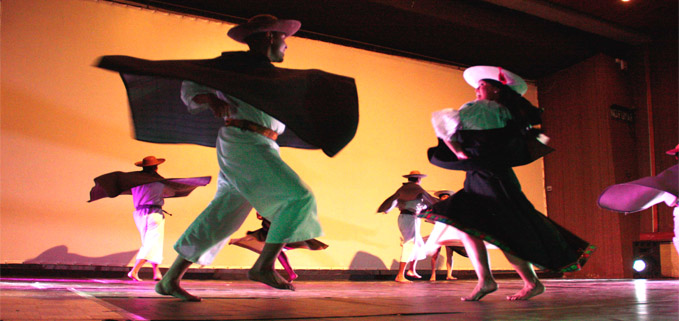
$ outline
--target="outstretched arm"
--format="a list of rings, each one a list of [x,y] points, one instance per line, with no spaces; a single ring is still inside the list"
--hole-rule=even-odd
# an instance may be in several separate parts
[[[397,192],[385,200],[379,207],[377,211],[379,213],[387,213],[395,207],[397,206],[398,202],[398,192]]]

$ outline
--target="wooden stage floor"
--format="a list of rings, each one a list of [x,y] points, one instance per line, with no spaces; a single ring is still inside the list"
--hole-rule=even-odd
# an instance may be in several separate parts
[[[478,302],[462,302],[460,297],[469,293],[475,285],[475,280],[438,281],[418,281],[411,284],[401,284],[391,281],[296,281],[297,290],[293,292],[276,290],[260,284],[246,281],[184,280],[183,286],[194,294],[203,297],[203,302],[182,302],[176,299],[157,295],[153,289],[155,283],[151,281],[136,282],[120,279],[90,279],[12,278],[2,277],[0,281],[0,320],[175,320],[179,319],[202,320],[466,320],[679,320],[679,280],[643,280],[543,279],[548,291],[528,301],[506,301],[505,297],[518,291],[522,285],[519,279],[498,279],[500,289]]]

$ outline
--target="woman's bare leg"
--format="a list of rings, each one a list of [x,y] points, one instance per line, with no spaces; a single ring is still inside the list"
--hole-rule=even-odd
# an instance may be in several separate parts
[[[453,253],[454,251],[450,248],[446,246],[446,270],[447,268],[446,280],[453,280],[458,279],[453,276],[452,277],[453,261]]]
[[[507,297],[507,300],[527,300],[544,292],[545,287],[539,280],[531,264],[524,260],[505,252],[505,255],[516,271],[524,282],[524,286],[520,291],[513,295]]]
[[[279,261],[286,272],[288,276],[288,281],[291,282],[295,280],[298,276],[294,271],[290,264],[286,254],[282,251],[281,251],[278,257],[278,261]]]
[[[469,296],[460,298],[464,301],[477,301],[483,298],[484,296],[497,290],[498,286],[493,277],[490,268],[487,250],[483,241],[477,237],[471,236],[465,233],[461,233],[461,238],[470,259],[473,265],[478,278],[478,282],[477,285]]]
[[[436,281],[436,271],[437,271],[436,267],[437,259],[439,255],[441,247],[439,247],[434,253],[431,258],[431,274],[430,281]]]
[[[414,260],[410,262],[410,269],[407,270],[406,274],[411,277],[419,279],[422,277],[416,272],[416,267],[417,259]]]

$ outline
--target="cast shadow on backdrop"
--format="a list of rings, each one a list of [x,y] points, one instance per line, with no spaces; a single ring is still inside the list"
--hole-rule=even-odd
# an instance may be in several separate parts
[[[374,276],[371,271],[382,271],[387,269],[386,265],[382,261],[379,257],[369,253],[361,251],[356,253],[349,266],[349,271],[366,271],[366,274],[357,273],[350,275],[349,280],[355,281],[366,280],[371,280]]]
[[[90,257],[81,255],[74,253],[69,253],[67,246],[63,245],[59,245],[51,248],[43,252],[36,257],[27,260],[22,263],[27,264],[72,264],[87,265],[110,266],[127,266],[133,259],[137,253],[137,249],[129,251],[116,253],[98,257]]]

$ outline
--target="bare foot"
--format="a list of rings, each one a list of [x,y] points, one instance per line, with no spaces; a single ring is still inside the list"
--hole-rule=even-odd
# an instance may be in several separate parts
[[[131,271],[129,272],[128,272],[127,276],[133,280],[136,281],[141,281],[143,280],[139,278],[137,274],[136,274]]]
[[[429,280],[430,281],[436,281],[436,275],[434,274],[432,274]]]
[[[414,278],[421,279],[422,277],[418,274],[415,272],[417,271],[409,270],[406,273],[406,275]]]
[[[507,296],[507,300],[527,300],[544,292],[545,288],[543,284],[538,280],[534,286],[525,285],[523,289],[511,296]]]
[[[475,287],[470,296],[460,298],[463,301],[479,301],[488,294],[493,292],[497,290],[498,286],[494,281],[490,281],[492,282],[487,282],[483,284],[479,284]]]
[[[156,274],[154,274],[153,279],[155,281],[160,281],[162,279],[163,275],[159,272]]]
[[[457,280],[457,278],[451,275],[452,276],[448,276],[447,275],[446,280]]]
[[[286,281],[274,270],[260,270],[250,269],[247,274],[248,279],[259,282],[263,283],[277,289],[288,290],[294,291],[295,287],[290,283]]]
[[[196,296],[192,295],[182,288],[177,284],[171,284],[164,280],[162,280],[156,284],[155,289],[156,293],[163,295],[169,295],[180,299],[184,301],[197,302],[201,301],[201,298]]]
[[[411,283],[414,281],[411,281],[405,278],[405,276],[401,275],[400,275],[396,277],[395,281],[401,283]]]

